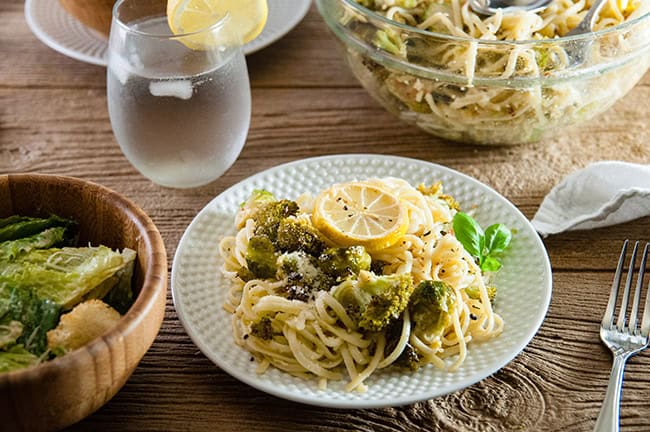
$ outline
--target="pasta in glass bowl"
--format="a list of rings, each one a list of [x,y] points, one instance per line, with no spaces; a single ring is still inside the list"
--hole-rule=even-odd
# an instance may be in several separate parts
[[[609,0],[596,21],[593,33],[571,36],[564,36],[581,21],[591,4],[590,0],[555,0],[542,12],[500,12],[487,18],[471,11],[466,0],[317,0],[318,9],[329,27],[343,44],[348,65],[366,90],[390,112],[434,135],[458,142],[489,145],[509,145],[536,142],[562,131],[565,127],[581,123],[605,111],[626,94],[643,76],[650,65],[650,0]]]

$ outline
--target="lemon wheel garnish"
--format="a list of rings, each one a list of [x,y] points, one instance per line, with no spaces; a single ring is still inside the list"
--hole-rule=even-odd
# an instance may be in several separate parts
[[[409,225],[407,209],[395,195],[378,187],[360,182],[352,182],[334,185],[321,193],[315,200],[312,221],[315,227],[335,244],[342,246],[362,245],[371,252],[381,250],[394,244],[404,235]]]
[[[229,28],[238,33],[244,43],[249,42],[261,33],[265,25],[268,14],[267,0],[168,0],[167,7],[167,20],[172,33],[178,35],[198,32],[211,26],[229,13],[230,17],[228,24]],[[198,49],[217,45],[221,42],[208,32],[184,37],[181,41],[190,48]]]

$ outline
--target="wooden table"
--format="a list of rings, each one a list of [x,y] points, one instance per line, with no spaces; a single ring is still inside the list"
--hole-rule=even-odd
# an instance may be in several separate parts
[[[190,191],[161,188],[141,176],[123,156],[113,136],[106,107],[105,69],[72,60],[47,48],[31,34],[25,22],[21,0],[3,0],[0,9],[0,173],[37,172],[71,175],[98,182],[131,198],[151,216],[166,242],[170,269],[177,242],[196,213],[222,190],[257,172],[285,162],[316,155],[369,152],[410,157],[440,163],[490,184],[531,218],[545,195],[563,176],[593,161],[611,159],[650,163],[650,74],[608,113],[558,138],[532,146],[497,148],[472,147],[445,142],[399,122],[372,100],[349,72],[334,41],[314,6],[300,25],[279,42],[248,58],[253,100],[252,122],[247,144],[234,166],[219,181]],[[441,430],[448,431],[591,431],[603,398],[611,364],[610,352],[599,342],[599,323],[605,306],[619,248],[624,238],[649,240],[650,217],[629,223],[593,231],[568,233],[544,239],[554,270],[552,303],[540,332],[516,359],[488,379],[448,396],[399,408],[345,411],[307,406],[272,397],[241,383],[212,364],[192,343],[177,318],[169,295],[166,316],[157,340],[123,389],[106,406],[70,430],[153,431],[258,431],[265,430],[336,431],[342,430],[383,431]],[[631,359],[626,370],[621,418],[624,432],[650,430],[650,351]]]

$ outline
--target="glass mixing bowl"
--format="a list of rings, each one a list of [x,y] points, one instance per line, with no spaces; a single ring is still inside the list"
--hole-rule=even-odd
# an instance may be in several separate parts
[[[535,142],[562,132],[566,127],[581,123],[605,111],[628,92],[643,76],[650,65],[650,12],[606,30],[576,36],[524,41],[492,41],[455,36],[423,30],[393,21],[351,0],[317,0],[318,9],[328,26],[343,44],[346,59],[352,71],[367,91],[389,111],[408,123],[413,124],[434,135],[458,142],[489,145],[508,145]]]

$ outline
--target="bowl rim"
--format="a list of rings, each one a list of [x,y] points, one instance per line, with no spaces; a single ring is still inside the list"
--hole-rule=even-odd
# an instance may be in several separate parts
[[[594,34],[607,34],[620,30],[621,26],[634,26],[646,19],[650,20],[650,11],[640,17],[611,28],[594,33],[572,37],[545,39],[529,41],[490,41],[454,36],[422,30],[393,21],[368,9],[352,0],[315,0],[319,11],[328,27],[349,50],[353,50],[362,56],[369,58],[385,67],[420,78],[451,83],[464,87],[479,87],[519,89],[525,90],[564,84],[609,74],[629,65],[650,51],[650,40],[645,40],[630,51],[604,62],[560,69],[551,72],[528,76],[507,77],[474,75],[470,77],[465,74],[410,62],[405,59],[371,45],[367,40],[353,36],[351,31],[331,12],[331,5],[347,5],[370,18],[378,20],[389,26],[396,26],[406,31],[415,32],[424,36],[437,37],[444,40],[468,43],[475,42],[481,47],[504,48],[514,49],[525,47],[533,49],[569,41],[579,41]]]
[[[624,22],[615,26],[596,31],[583,34],[544,39],[530,39],[517,41],[509,40],[487,40],[470,37],[458,36],[435,32],[415,27],[392,20],[358,3],[354,0],[315,0],[319,3],[330,1],[342,2],[364,15],[368,15],[388,25],[396,27],[406,31],[431,37],[435,37],[448,40],[452,42],[457,42],[470,43],[474,42],[480,45],[494,45],[496,46],[509,45],[519,46],[524,45],[531,45],[538,46],[546,44],[554,44],[566,42],[577,42],[585,40],[593,40],[631,27],[645,20],[650,20],[650,11],[632,20]]]
[[[87,351],[95,352],[109,350],[109,341],[122,338],[128,335],[142,323],[148,313],[155,305],[155,301],[158,295],[166,296],[168,275],[166,250],[160,233],[150,217],[134,202],[113,190],[96,182],[70,176],[52,174],[30,173],[0,174],[0,180],[6,179],[8,185],[15,181],[22,182],[35,179],[41,181],[59,180],[74,186],[89,186],[111,198],[116,207],[128,215],[130,220],[136,225],[144,244],[148,258],[147,266],[144,270],[144,278],[141,290],[130,308],[110,330],[81,347],[61,357],[46,361],[34,366],[9,372],[0,373],[0,389],[4,384],[24,381],[35,381],[51,374],[55,374],[60,371],[70,372],[66,364],[74,364],[81,361],[87,355]]]

